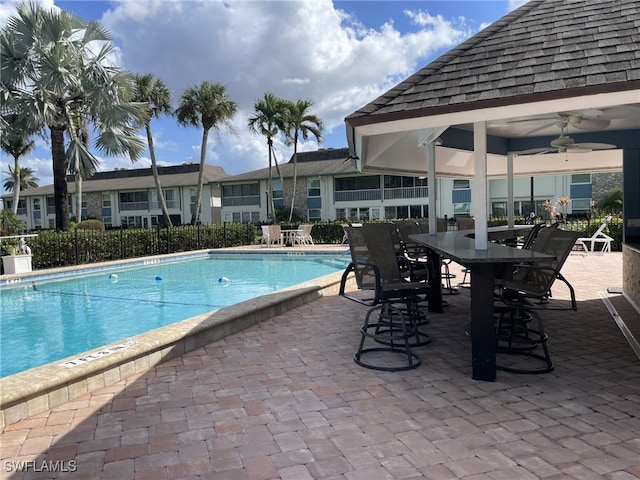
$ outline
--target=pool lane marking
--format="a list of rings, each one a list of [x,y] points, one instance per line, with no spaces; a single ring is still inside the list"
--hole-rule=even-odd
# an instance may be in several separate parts
[[[82,293],[64,292],[45,290],[40,289],[34,284],[32,286],[35,291],[52,295],[69,296],[73,296],[87,298],[110,300],[132,301],[158,304],[177,305],[200,306],[205,307],[222,308],[227,305],[208,304],[185,302],[173,302],[157,300],[143,299],[139,299],[124,297],[119,297],[99,295],[91,295]]]

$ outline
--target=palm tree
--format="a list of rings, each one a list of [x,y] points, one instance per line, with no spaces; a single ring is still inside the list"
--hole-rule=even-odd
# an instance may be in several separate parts
[[[623,191],[619,188],[614,188],[607,196],[602,199],[598,205],[598,209],[608,214],[618,214],[622,212],[623,206]]]
[[[0,146],[3,151],[12,156],[14,160],[14,167],[9,166],[9,178],[3,183],[6,190],[13,191],[12,208],[13,214],[17,215],[18,204],[21,190],[23,190],[23,170],[29,170],[25,168],[20,169],[19,158],[27,154],[35,148],[35,142],[29,138],[24,129],[20,128],[16,123],[16,115],[11,115],[2,122],[2,133],[0,136]],[[34,172],[30,170],[31,175]]]
[[[29,167],[20,167],[18,177],[19,175],[18,190],[23,191],[32,188],[38,188],[40,179],[34,176],[35,171]],[[8,191],[14,191],[15,181],[16,176],[15,173],[15,169],[10,166],[9,164],[8,169],[5,173],[8,177],[3,183],[3,188]]]
[[[78,125],[85,124],[91,126],[96,133],[93,147],[107,155],[126,154],[135,162],[145,148],[145,142],[135,135],[139,125],[144,121],[145,106],[132,101],[134,87],[131,75],[117,68],[111,60],[114,50],[110,34],[95,21],[87,22],[70,12],[49,10],[38,4],[26,2],[19,5],[15,16],[10,17],[0,35],[0,59],[2,78],[0,86],[0,110],[4,113],[15,113],[20,121],[24,121],[29,130],[48,131],[50,136],[54,181],[56,230],[69,230],[68,192],[66,175],[68,170],[93,172],[100,163],[77,134]]]
[[[70,174],[74,175],[75,179],[76,193],[76,222],[79,223],[82,221],[82,180],[92,177],[96,170],[96,165],[92,162],[84,162],[79,154],[74,157],[75,163],[68,165],[68,170]],[[85,149],[89,144],[89,135],[86,123],[82,116],[74,112],[71,117],[71,124],[69,130],[69,134],[74,141],[81,142]]]
[[[171,220],[163,193],[159,177],[151,128],[151,118],[159,118],[163,114],[172,115],[171,98],[171,93],[167,86],[159,79],[155,78],[152,74],[135,75],[136,93],[134,98],[136,101],[146,103],[147,107],[147,116],[145,122],[145,127],[147,138],[147,142],[151,160],[151,167],[158,198],[166,226],[172,226]]]
[[[284,122],[283,126],[287,139],[287,145],[293,145],[294,149],[293,162],[294,160],[293,179],[293,190],[289,215],[289,222],[291,222],[294,210],[297,184],[297,146],[300,136],[304,140],[308,139],[310,134],[316,137],[319,144],[322,139],[322,135],[323,123],[320,118],[310,112],[311,107],[315,104],[312,100],[299,100],[295,102],[289,101],[286,102]]]
[[[270,210],[270,215],[271,221],[275,223],[276,219],[273,198],[273,182],[272,167],[274,156],[273,138],[278,135],[286,105],[285,101],[271,93],[267,91],[262,99],[258,100],[254,103],[255,114],[248,119],[248,126],[252,132],[265,136],[267,138],[268,154],[268,203]]]
[[[200,155],[200,165],[194,209],[191,220],[191,224],[198,223],[202,189],[208,137],[209,132],[213,127],[219,135],[222,124],[231,132],[235,133],[231,120],[238,110],[238,105],[228,97],[226,87],[218,83],[204,81],[200,85],[187,89],[181,96],[180,105],[176,111],[178,123],[184,126],[202,127],[203,131]]]

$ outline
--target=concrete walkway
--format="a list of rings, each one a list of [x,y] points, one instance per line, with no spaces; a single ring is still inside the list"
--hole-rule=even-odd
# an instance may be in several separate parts
[[[576,289],[579,312],[555,312],[544,315],[556,370],[546,375],[517,375],[499,372],[497,383],[477,382],[470,378],[470,342],[464,331],[469,318],[468,290],[445,298],[450,303],[444,314],[429,314],[432,343],[417,350],[423,364],[416,370],[392,374],[359,368],[352,360],[366,308],[337,296],[325,297],[103,389],[6,428],[0,435],[1,479],[208,479],[295,480],[318,479],[374,480],[411,479],[600,479],[623,480],[640,478],[640,362],[601,298],[608,297],[635,338],[640,339],[640,314],[619,295],[606,295],[607,288],[621,286],[621,253],[600,256],[570,255],[563,272]],[[566,298],[566,290],[560,286],[553,291],[553,300]]]

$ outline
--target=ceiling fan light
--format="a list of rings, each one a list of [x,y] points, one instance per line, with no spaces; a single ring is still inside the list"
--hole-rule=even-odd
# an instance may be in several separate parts
[[[570,137],[563,134],[557,138],[551,141],[550,145],[556,148],[562,148],[575,143],[573,139]]]

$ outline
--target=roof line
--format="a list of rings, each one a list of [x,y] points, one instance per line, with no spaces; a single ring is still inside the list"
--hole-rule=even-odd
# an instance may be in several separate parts
[[[635,90],[640,90],[640,80],[632,80],[613,84],[589,86],[545,92],[534,93],[512,97],[482,100],[470,103],[462,103],[436,106],[417,109],[391,112],[382,114],[361,116],[359,115],[346,117],[345,120],[350,126],[354,127],[415,118],[462,112],[474,110],[517,105],[527,103],[561,99]]]

